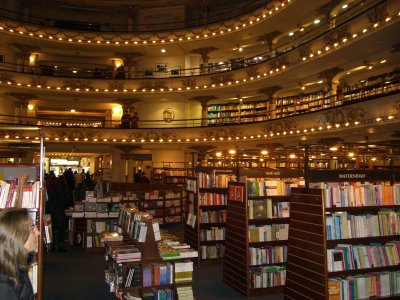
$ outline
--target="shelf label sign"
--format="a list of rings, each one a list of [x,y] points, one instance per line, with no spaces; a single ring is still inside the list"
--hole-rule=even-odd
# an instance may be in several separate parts
[[[337,181],[386,181],[390,180],[390,170],[310,170],[309,174],[311,182],[332,181],[332,182]]]

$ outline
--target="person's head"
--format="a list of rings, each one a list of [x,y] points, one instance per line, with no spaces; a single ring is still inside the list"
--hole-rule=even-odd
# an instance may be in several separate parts
[[[34,225],[32,219],[29,215],[27,210],[23,208],[6,208],[0,212],[0,272],[16,282],[18,282],[18,268],[27,269],[27,259],[29,253],[37,250],[37,237],[39,233],[37,229]]]

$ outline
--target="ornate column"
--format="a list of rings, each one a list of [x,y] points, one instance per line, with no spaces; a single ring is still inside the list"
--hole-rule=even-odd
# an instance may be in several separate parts
[[[266,102],[267,100],[267,114],[269,114],[265,117],[268,119],[275,119],[276,117],[276,110],[277,98],[274,94],[283,87],[276,85],[274,86],[266,87],[259,90],[258,89],[258,93],[261,93],[266,95],[267,97]]]
[[[28,72],[26,73],[33,71],[33,73],[38,73],[38,70],[36,70],[36,61],[32,63],[31,64],[29,60],[31,53],[40,51],[40,47],[33,47],[29,45],[26,45],[18,43],[12,43],[8,45],[13,48],[16,53],[17,59],[17,67],[19,72]]]
[[[18,124],[25,124],[29,123],[28,120],[28,108],[29,100],[35,97],[36,96],[32,94],[12,93],[8,93],[7,95],[12,97],[15,99],[14,102],[14,122]]]
[[[130,169],[131,160],[132,156],[131,151],[141,149],[141,145],[128,145],[124,146],[122,145],[120,146],[119,146],[114,147],[122,152],[121,154],[120,152],[120,158],[124,161],[123,164],[123,169],[125,180],[125,182],[131,182],[133,181],[128,179],[130,178],[133,179],[133,175],[131,171],[130,173],[131,167]]]
[[[199,48],[191,50],[190,53],[197,54],[201,55],[202,61],[203,66],[201,72],[203,74],[207,74],[208,72],[208,64],[210,57],[209,58],[209,53],[213,51],[218,50],[218,48],[212,47],[202,47],[204,48]]]
[[[282,32],[278,31],[273,31],[258,37],[257,40],[267,44],[268,50],[268,51],[272,51],[273,47],[275,43],[275,41],[274,41],[278,36],[282,34]]]
[[[135,60],[139,57],[144,56],[143,53],[139,52],[131,52],[129,53],[116,53],[116,57],[121,57],[124,63],[125,77],[126,79],[135,78],[136,66],[137,61]]]
[[[337,99],[336,95],[337,93],[337,89],[339,82],[339,81],[335,76],[339,73],[343,71],[343,69],[342,68],[334,67],[335,68],[328,69],[323,71],[318,74],[318,78],[325,80],[327,84],[326,85],[328,90],[326,95],[324,96],[326,97],[330,97],[329,102],[330,102],[330,106],[334,106],[339,105],[341,104],[336,101]]]
[[[217,99],[217,97],[213,95],[208,95],[210,96],[198,96],[190,98],[190,100],[194,100],[200,102],[202,108],[201,119],[201,126],[208,126],[208,102],[212,100]]]

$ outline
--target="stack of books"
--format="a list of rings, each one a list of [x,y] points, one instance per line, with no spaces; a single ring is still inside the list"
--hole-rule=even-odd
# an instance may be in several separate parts
[[[182,287],[177,287],[177,295],[179,300],[192,300],[194,299],[192,287],[190,286],[186,286]]]
[[[102,233],[101,231],[100,238],[101,242],[110,241],[121,241],[123,240],[123,236],[121,233],[114,231],[103,231]]]
[[[193,262],[191,261],[184,261],[180,262],[176,262],[175,265],[175,283],[191,283],[193,279]]]

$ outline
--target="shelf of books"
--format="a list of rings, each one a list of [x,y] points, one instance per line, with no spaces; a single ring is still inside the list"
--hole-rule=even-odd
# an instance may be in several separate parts
[[[186,219],[184,238],[186,242],[199,251],[199,263],[219,263],[223,257],[225,246],[225,229],[228,182],[236,178],[234,169],[228,168],[216,168],[200,167],[195,169],[196,173],[196,178],[187,178],[188,201],[188,213]]]
[[[42,190],[40,186],[40,170],[39,165],[16,165],[9,164],[5,165],[0,165],[0,209],[12,207],[19,207],[26,208],[40,232],[40,237],[43,238],[43,242],[39,241],[38,246],[38,251],[34,255],[28,274],[32,284],[33,289],[37,299],[41,300],[43,296],[42,286],[43,270],[43,247],[45,240],[43,216],[44,212],[43,203]]]
[[[106,281],[110,287],[110,291],[115,293],[117,299],[175,299],[177,294],[178,299],[194,299],[192,287],[193,259],[197,259],[198,253],[187,244],[179,242],[175,236],[167,232],[160,231],[159,225],[148,213],[132,208],[124,208],[120,210],[118,225],[122,230],[124,238],[119,240],[120,234],[104,236],[107,266],[106,271]]]
[[[262,100],[260,101],[253,101],[241,103],[233,103],[217,104],[209,105],[208,110],[208,126],[216,125],[244,123],[248,122],[265,121],[267,114],[267,101]]]
[[[68,224],[68,240],[70,245],[78,248],[82,247],[87,249],[92,248],[99,248],[105,246],[101,243],[100,238],[101,234],[106,231],[112,231],[116,229],[119,207],[122,200],[122,196],[118,195],[99,197],[95,197],[94,191],[87,191],[84,200],[81,202],[75,202],[73,211],[66,212],[69,217]]]
[[[398,181],[400,176],[385,170],[333,170],[321,172],[321,170],[310,170],[310,189],[296,189],[292,190],[288,253],[287,258],[287,280],[284,299],[364,299],[373,298],[398,299],[400,295],[400,287],[397,282],[400,277],[400,247],[399,223],[400,201],[400,184],[394,184],[393,177]]]
[[[161,224],[174,223],[178,223],[183,221],[184,207],[184,186],[168,184],[151,184],[129,183],[114,183],[114,181],[111,186],[112,193],[121,197],[120,203],[131,204],[132,207],[136,207],[149,213]]]
[[[188,170],[185,168],[155,168],[154,167],[152,176],[155,181],[154,183],[170,184],[177,185],[185,185],[185,179],[187,175],[188,177]]]
[[[301,170],[279,169],[239,169],[240,182],[229,182],[228,196],[225,252],[223,270],[223,280],[247,297],[281,292],[285,283],[287,241],[289,222],[290,196],[290,188],[303,184]]]
[[[283,97],[277,99],[276,108],[276,116],[279,118],[285,117],[296,114],[317,110],[324,108],[330,107],[331,98],[323,91],[321,90],[310,93],[305,93],[298,95]]]

